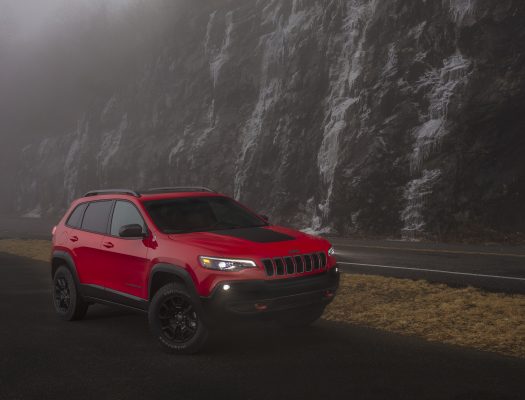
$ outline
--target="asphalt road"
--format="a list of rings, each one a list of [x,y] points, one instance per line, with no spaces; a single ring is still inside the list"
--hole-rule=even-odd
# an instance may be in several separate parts
[[[370,329],[321,321],[310,329],[298,331],[283,330],[271,324],[255,323],[237,324],[226,327],[216,333],[202,354],[191,356],[171,356],[161,352],[148,332],[145,315],[94,305],[84,320],[70,323],[60,321],[54,316],[50,299],[50,281],[47,264],[0,254],[0,399],[167,399],[350,399],[454,399],[459,400],[522,399],[525,392],[525,361],[446,345],[428,343],[418,339],[389,334]]]
[[[51,219],[31,218],[27,218],[11,215],[0,214],[0,238],[18,238],[41,239],[51,239],[51,232],[53,227],[58,221]]]
[[[336,251],[339,263],[343,271],[353,273],[360,273],[416,279],[425,279],[430,281],[446,283],[453,286],[469,285],[495,291],[501,291],[511,293],[525,293],[525,246],[477,245],[453,245],[411,242],[383,241],[365,241],[342,239],[331,239]]]

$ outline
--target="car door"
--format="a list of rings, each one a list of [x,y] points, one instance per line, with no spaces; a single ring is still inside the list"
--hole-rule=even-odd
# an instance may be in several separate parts
[[[104,265],[103,252],[101,249],[101,244],[108,230],[108,225],[110,213],[113,205],[113,200],[102,200],[89,202],[83,216],[80,230],[73,232],[69,239],[74,244],[75,259],[79,278],[82,284],[103,288],[105,285],[107,277],[104,270]]]
[[[76,267],[77,274],[81,282],[85,279],[86,273],[84,270],[84,264],[82,258],[84,248],[87,242],[87,234],[81,230],[81,225],[84,213],[89,203],[81,203],[75,207],[66,220],[64,232],[62,237],[58,239],[69,251]]]
[[[102,242],[102,248],[104,252],[104,265],[108,278],[106,288],[112,291],[137,297],[146,298],[147,288],[144,286],[146,281],[148,261],[147,257],[148,251],[147,243],[145,239],[141,237],[133,238],[126,238],[120,237],[119,232],[124,225],[137,224],[143,227],[143,232],[147,232],[147,228],[143,218],[136,206],[131,201],[121,200],[117,200],[112,214],[109,235]]]

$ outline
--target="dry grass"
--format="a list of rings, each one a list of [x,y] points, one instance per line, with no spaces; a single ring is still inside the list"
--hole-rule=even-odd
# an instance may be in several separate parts
[[[428,340],[465,346],[525,358],[525,296],[490,293],[472,288],[457,289],[441,284],[432,284],[421,280],[417,281],[365,275],[353,275],[343,274],[339,293],[335,300],[327,309],[324,315],[325,319],[362,325],[398,333],[418,336]],[[43,240],[0,240],[0,251],[48,262],[50,253],[50,242]]]
[[[50,241],[44,240],[26,240],[6,239],[2,239],[0,242],[0,252],[21,256],[31,258],[40,261],[48,262],[50,260],[51,250],[51,245]]]
[[[342,276],[340,293],[324,314],[325,319],[363,325],[403,334],[417,335],[428,340],[470,347],[525,358],[525,296],[490,293],[470,287],[461,289],[454,288],[441,284],[432,284],[421,280],[417,281],[365,275],[346,275]]]

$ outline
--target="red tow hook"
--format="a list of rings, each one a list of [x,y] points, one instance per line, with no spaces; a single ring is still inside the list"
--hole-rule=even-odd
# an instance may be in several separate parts
[[[326,298],[333,298],[335,293],[334,292],[330,290],[326,290],[325,292],[324,290],[323,296]]]
[[[263,311],[267,310],[268,306],[266,304],[260,303],[256,303],[254,306],[257,311]]]

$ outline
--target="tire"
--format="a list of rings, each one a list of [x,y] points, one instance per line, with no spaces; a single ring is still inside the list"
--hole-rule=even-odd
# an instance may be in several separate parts
[[[192,354],[198,352],[205,343],[209,333],[209,329],[203,321],[202,315],[199,308],[195,303],[188,291],[183,285],[175,283],[170,283],[160,288],[154,296],[151,302],[148,315],[149,323],[152,334],[156,337],[163,350],[169,353],[178,354]]]
[[[276,322],[283,327],[288,328],[301,328],[309,326],[316,322],[322,315],[324,311],[324,306],[315,305],[303,308],[289,310],[281,312],[276,318]]]
[[[85,316],[89,305],[83,299],[79,292],[72,274],[68,268],[64,266],[60,266],[55,273],[53,280],[53,302],[55,310],[59,318],[66,321],[80,320]]]

